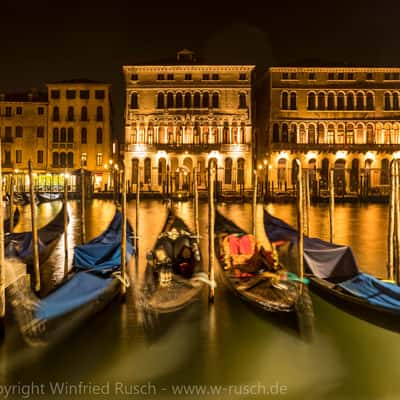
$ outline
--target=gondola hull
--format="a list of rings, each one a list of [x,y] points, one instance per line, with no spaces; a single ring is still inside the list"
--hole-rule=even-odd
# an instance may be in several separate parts
[[[154,266],[148,263],[145,273],[145,281],[143,291],[145,307],[150,311],[162,314],[176,312],[199,300],[205,284],[202,282],[184,278],[180,275],[173,273],[171,277],[171,281],[166,286],[159,285],[158,278],[154,272]],[[165,232],[169,229],[182,229],[189,233],[193,236],[184,221],[169,211],[166,222],[161,232]],[[200,261],[195,262],[193,275],[203,271],[202,257],[200,255]],[[153,252],[162,245],[159,238],[154,245]],[[173,218],[174,224],[168,225]]]
[[[296,321],[296,327],[301,337],[307,340],[311,339],[313,334],[313,312],[312,303],[307,286],[300,282],[296,281],[288,281],[280,282],[283,288],[275,287],[267,280],[256,277],[250,278],[240,278],[233,276],[229,270],[225,270],[222,260],[224,256],[218,236],[221,234],[231,234],[236,233],[245,234],[248,233],[218,212],[217,211],[216,218],[215,234],[216,232],[215,246],[219,269],[219,274],[225,286],[233,293],[252,307],[272,315],[274,321],[284,322],[288,326],[292,326],[294,321]]]

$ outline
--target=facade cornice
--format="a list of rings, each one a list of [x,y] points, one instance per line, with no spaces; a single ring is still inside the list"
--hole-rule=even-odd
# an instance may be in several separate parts
[[[400,67],[298,67],[292,66],[294,67],[270,67],[267,71],[271,73],[294,72],[335,72],[376,72],[380,73],[391,72],[400,72]]]
[[[242,71],[249,72],[255,69],[255,65],[149,65],[145,66],[141,65],[125,65],[122,70],[127,73],[134,71],[135,72],[186,72],[190,71],[195,72],[207,72],[211,70],[221,72],[238,72]]]

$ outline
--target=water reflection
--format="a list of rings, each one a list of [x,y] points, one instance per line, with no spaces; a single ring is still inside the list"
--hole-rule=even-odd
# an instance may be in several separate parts
[[[167,213],[165,207],[158,201],[142,201],[140,211],[140,227],[139,278],[135,273],[135,262],[128,269],[134,285],[128,290],[126,304],[114,303],[60,343],[48,349],[28,349],[11,327],[0,351],[0,383],[62,381],[77,382],[82,381],[99,383],[120,381],[134,383],[150,381],[159,388],[166,388],[165,399],[170,397],[170,383],[184,384],[188,383],[230,385],[259,383],[267,385],[277,382],[287,386],[287,398],[322,398],[326,399],[351,398],[376,399],[400,394],[399,366],[400,358],[399,335],[376,327],[342,312],[313,295],[316,319],[316,338],[312,345],[305,344],[292,334],[283,330],[258,313],[253,311],[225,289],[219,280],[214,306],[209,306],[206,297],[187,312],[168,318],[156,318],[150,333],[143,321],[138,321],[138,312],[135,302],[145,267],[145,257],[163,226]],[[387,207],[383,205],[338,205],[335,212],[336,242],[352,245],[364,271],[383,277],[386,272],[386,251]],[[116,209],[111,201],[92,200],[88,205],[86,216],[88,240],[97,235],[107,226]],[[326,205],[311,208],[311,234],[329,240],[328,209]],[[220,205],[221,211],[245,229],[251,230],[251,204]],[[72,201],[69,205],[70,219],[68,235],[71,258],[73,246],[80,242],[79,202]],[[49,277],[54,285],[63,275],[64,243],[62,238],[49,261]],[[201,249],[205,258],[204,265],[208,265],[207,251],[208,245],[207,204],[200,202],[200,221]],[[295,224],[296,213],[292,204],[274,204],[267,207],[269,211],[290,223]],[[48,222],[61,207],[60,202],[41,204],[38,209],[41,226]],[[177,211],[193,229],[193,209],[190,202],[177,204]],[[262,224],[262,207],[258,205],[256,230],[258,241],[266,242]],[[30,230],[29,209],[25,207],[22,211],[21,223],[17,231]],[[128,203],[128,219],[135,227],[135,201]],[[384,369],[380,362],[385,359]]]

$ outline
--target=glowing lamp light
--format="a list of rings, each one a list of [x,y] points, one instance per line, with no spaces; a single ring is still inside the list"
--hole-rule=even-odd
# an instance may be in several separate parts
[[[259,171],[260,169],[261,171],[263,167],[260,163],[258,166]]]
[[[108,169],[108,165],[106,164],[104,164],[103,167],[104,169]]]
[[[369,151],[368,151],[365,156],[365,160],[370,160],[374,161],[376,157],[376,156],[375,152]]]
[[[265,158],[263,161],[264,166],[265,165],[266,166],[268,162]]]
[[[278,160],[283,158],[284,159],[288,160],[289,159],[289,155],[288,152],[284,151],[281,151],[278,155],[277,160],[278,158]]]
[[[20,171],[17,169],[15,169],[14,172],[17,173]]]
[[[337,151],[336,155],[336,159],[346,159],[347,155],[347,151]]]
[[[70,178],[70,173],[65,173],[64,176],[67,180],[68,179]]]
[[[308,153],[307,151],[306,157],[307,161],[309,161],[313,159],[317,159],[317,153],[315,152],[309,151]]]
[[[393,154],[393,158],[396,159],[400,159],[400,151],[395,152]]]

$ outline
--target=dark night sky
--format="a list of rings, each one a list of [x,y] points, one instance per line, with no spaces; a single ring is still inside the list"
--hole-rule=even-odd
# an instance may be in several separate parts
[[[174,3],[165,1],[162,6],[152,2],[124,1],[116,0],[107,2],[88,0],[62,2],[46,0],[26,1],[2,0],[0,14],[0,89],[7,90],[27,89],[31,87],[43,88],[45,82],[77,78],[88,78],[113,83],[113,97],[116,120],[121,120],[123,88],[121,66],[125,64],[155,63],[159,60],[174,57],[177,50],[185,47],[195,50],[206,63],[255,63],[261,71],[270,65],[305,64],[311,65],[322,64],[400,66],[399,41],[400,37],[398,3],[393,0],[381,2],[367,0],[361,1],[276,1],[254,2],[250,1],[214,2],[207,1]],[[116,128],[121,129],[122,124],[117,123]]]

